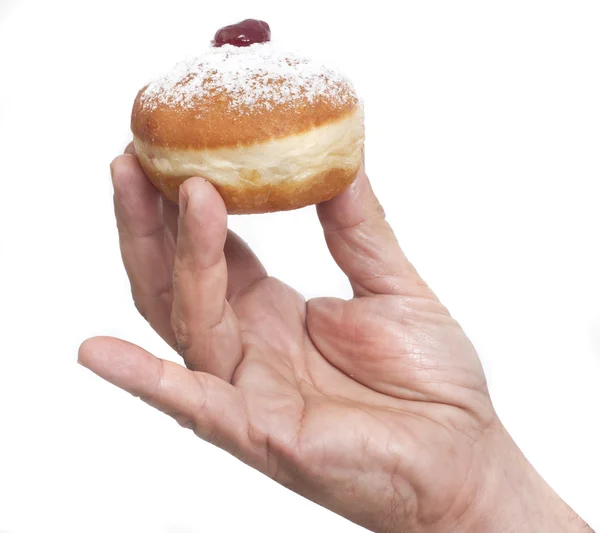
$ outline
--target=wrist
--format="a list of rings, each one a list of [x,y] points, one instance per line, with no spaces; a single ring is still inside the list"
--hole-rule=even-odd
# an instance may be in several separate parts
[[[478,493],[468,513],[463,516],[455,531],[467,533],[537,533],[541,531],[547,533],[594,532],[556,493],[545,481],[528,461],[510,436],[498,420],[497,426],[491,430],[486,451],[483,474]]]

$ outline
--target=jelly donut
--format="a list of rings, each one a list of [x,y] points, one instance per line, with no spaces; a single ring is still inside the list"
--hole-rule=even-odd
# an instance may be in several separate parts
[[[351,82],[337,71],[296,53],[283,50],[270,41],[270,27],[262,21],[246,20],[239,24],[223,28],[217,32],[211,46],[199,57],[179,64],[169,73],[144,87],[136,96],[131,119],[135,150],[141,165],[150,180],[170,199],[177,203],[179,185],[189,177],[198,176],[209,180],[219,192],[230,214],[261,213],[295,209],[325,201],[339,194],[353,182],[361,165],[364,136],[363,106]]]

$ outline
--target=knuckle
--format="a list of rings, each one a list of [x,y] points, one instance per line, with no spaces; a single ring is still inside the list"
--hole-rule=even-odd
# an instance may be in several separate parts
[[[159,305],[165,305],[169,306],[172,305],[173,295],[173,286],[169,283],[157,291],[155,298]]]
[[[132,290],[132,297],[134,305],[139,314],[148,322],[148,314],[146,305],[140,297],[135,290]]]
[[[376,202],[376,203],[374,211],[374,217],[378,219],[385,220],[387,215],[383,206],[380,202]]]
[[[194,431],[196,430],[196,422],[194,418],[190,416],[181,414],[177,415],[172,416],[175,420],[182,428]]]
[[[174,289],[184,290],[187,284],[189,284],[191,279],[193,279],[194,270],[190,268],[189,260],[184,256],[183,258],[181,252],[175,257],[172,276],[172,285]]]
[[[181,282],[182,267],[180,258],[178,257],[175,258],[172,279],[173,286],[174,288],[180,286]]]
[[[175,338],[175,344],[174,348],[182,357],[189,347],[190,343],[190,336],[189,329],[185,321],[176,313],[172,313],[171,318],[171,327],[173,331]]]

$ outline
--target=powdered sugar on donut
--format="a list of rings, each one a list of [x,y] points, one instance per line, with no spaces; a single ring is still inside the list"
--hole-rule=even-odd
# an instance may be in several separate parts
[[[318,99],[325,99],[331,104],[341,106],[356,98],[352,84],[342,73],[295,53],[281,49],[271,42],[236,48],[230,45],[209,48],[204,54],[192,60],[180,63],[171,72],[148,85],[141,97],[140,103],[151,108],[162,106],[185,108],[201,108],[203,103],[222,96],[226,97],[233,112],[242,113],[259,108],[268,110],[281,106],[292,106],[300,100],[311,103]]]

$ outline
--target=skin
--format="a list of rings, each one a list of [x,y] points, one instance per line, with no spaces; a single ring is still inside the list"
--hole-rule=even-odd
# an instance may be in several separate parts
[[[478,355],[463,331],[404,256],[363,171],[347,192],[316,208],[331,254],[352,285],[355,297],[347,301],[331,297],[306,300],[286,284],[270,276],[246,244],[227,228],[227,213],[219,194],[202,178],[188,179],[180,189],[180,209],[164,199],[143,174],[131,147],[111,164],[120,246],[137,308],[163,339],[181,354],[186,367],[157,358],[141,348],[116,338],[91,338],[80,347],[79,362],[95,373],[169,415],[182,425],[292,490],[377,533],[466,532],[551,532],[591,531],[536,473],[502,426],[494,410]]]

